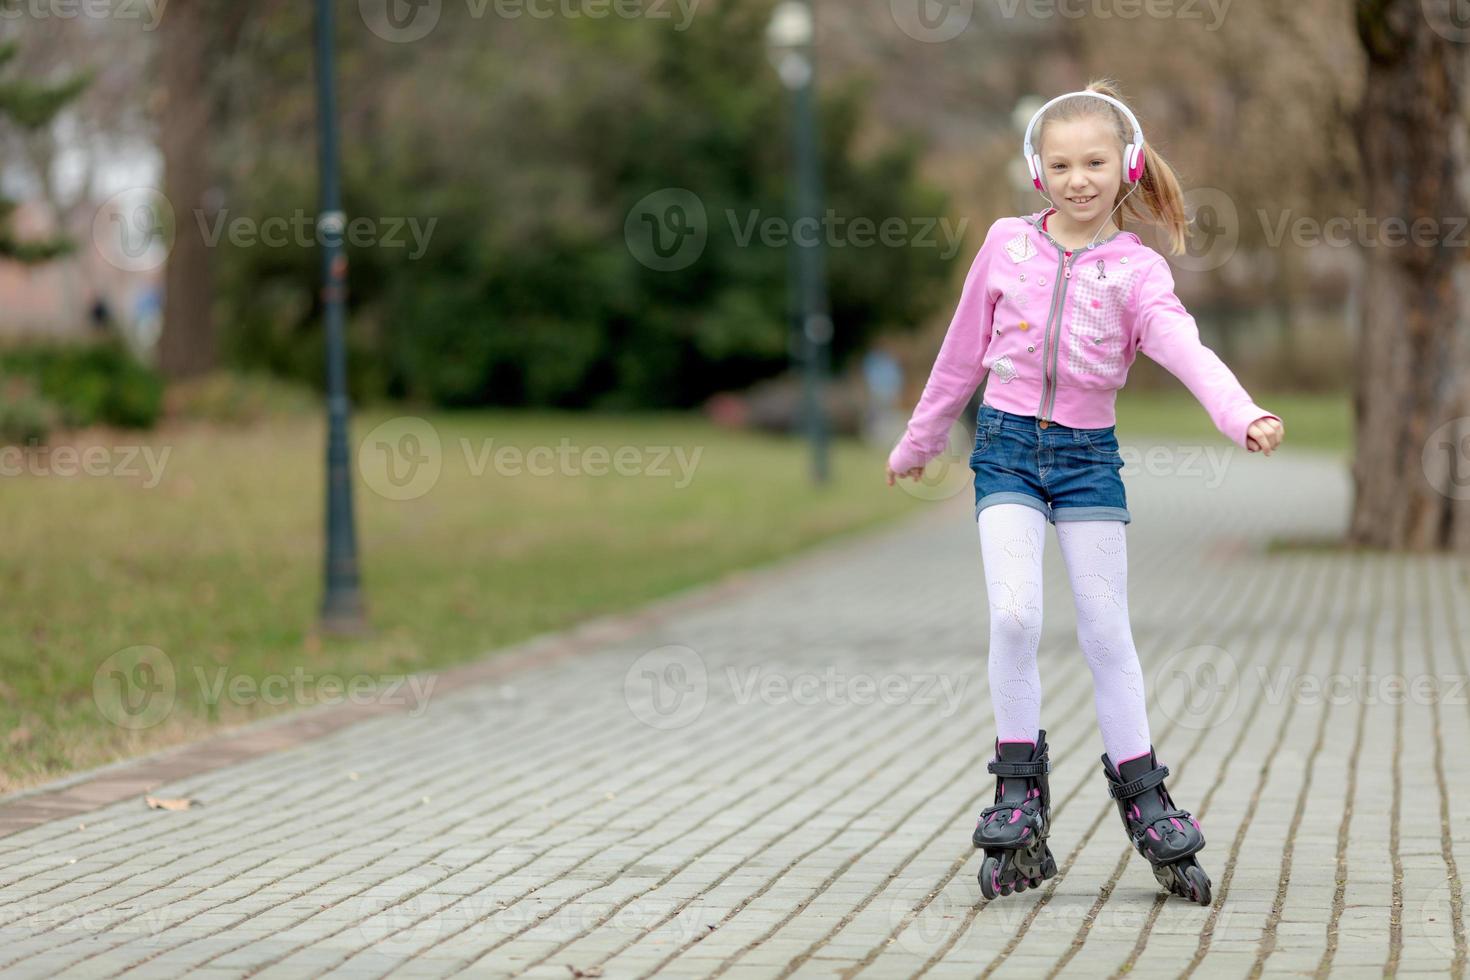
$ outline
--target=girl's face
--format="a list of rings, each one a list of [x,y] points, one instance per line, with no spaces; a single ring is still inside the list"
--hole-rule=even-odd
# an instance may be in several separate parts
[[[1122,182],[1122,149],[1115,131],[1104,119],[1093,115],[1068,121],[1055,121],[1046,123],[1041,154],[1045,186],[1056,207],[1075,223],[1084,226],[1103,219],[1114,205]]]

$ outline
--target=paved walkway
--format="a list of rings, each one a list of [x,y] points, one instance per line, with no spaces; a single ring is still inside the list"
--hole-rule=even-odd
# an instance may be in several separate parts
[[[0,974],[19,976],[398,976],[945,977],[1368,975],[1463,972],[1466,956],[1461,867],[1470,860],[1470,595],[1463,561],[1263,548],[1273,535],[1336,535],[1344,526],[1350,486],[1340,463],[1288,451],[1265,460],[1234,450],[1220,471],[1175,452],[1130,464],[1130,605],[1150,690],[1152,727],[1177,800],[1202,819],[1216,902],[1206,909],[1164,896],[1124,837],[1097,765],[1101,747],[1060,552],[1048,537],[1042,669],[1053,767],[1055,878],[1042,889],[985,903],[968,835],[992,791],[983,588],[967,490],[933,505],[916,522],[819,549],[718,603],[688,610],[596,651],[431,699],[427,712],[376,717],[300,745],[160,786],[154,795],[195,797],[203,806],[184,812],[149,811],[137,797],[0,837]]]

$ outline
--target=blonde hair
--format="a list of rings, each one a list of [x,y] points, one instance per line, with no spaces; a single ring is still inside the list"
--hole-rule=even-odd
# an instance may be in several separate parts
[[[1117,220],[1120,228],[1127,219],[1158,224],[1168,233],[1171,254],[1179,255],[1186,250],[1188,220],[1185,214],[1182,190],[1174,170],[1147,140],[1145,131],[1145,170],[1136,188],[1131,195],[1126,180],[1120,187],[1113,206],[1124,200]],[[1039,153],[1047,122],[1094,117],[1107,120],[1118,138],[1120,149],[1132,140],[1132,126],[1117,108],[1099,99],[1076,96],[1063,100],[1051,107],[1037,125],[1036,147]],[[1104,78],[1091,80],[1085,89],[1124,101],[1114,80]]]

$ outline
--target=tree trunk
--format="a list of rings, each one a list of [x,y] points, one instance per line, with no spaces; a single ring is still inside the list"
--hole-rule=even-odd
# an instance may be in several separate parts
[[[1365,243],[1365,275],[1354,406],[1357,432],[1350,542],[1361,545],[1418,551],[1470,551],[1470,418],[1467,325],[1470,320],[1470,271],[1466,267],[1467,172],[1467,67],[1470,45],[1447,37],[1449,0],[1358,0],[1356,27],[1369,64],[1356,128],[1366,196]],[[1431,232],[1419,241],[1401,228],[1414,229],[1416,220]],[[1447,9],[1437,28],[1430,9],[1437,3]]]
[[[161,22],[159,47],[164,98],[161,122],[161,140],[165,170],[165,194],[174,211],[175,227],[174,240],[165,271],[165,303],[158,364],[169,378],[182,378],[208,371],[216,365],[217,347],[211,312],[213,289],[210,251],[201,232],[199,214],[210,220],[206,197],[211,177],[208,152],[211,109],[209,86],[209,5],[201,0],[173,0]]]

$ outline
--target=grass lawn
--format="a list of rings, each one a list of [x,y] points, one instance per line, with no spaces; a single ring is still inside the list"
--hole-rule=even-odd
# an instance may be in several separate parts
[[[1162,391],[1123,390],[1116,398],[1116,428],[1120,440],[1127,442],[1130,436],[1151,436],[1190,442],[1215,440],[1223,442],[1224,438],[1216,429],[1203,408],[1181,384]],[[1251,393],[1256,403],[1282,418],[1286,434],[1281,449],[1300,448],[1329,452],[1348,459],[1353,436],[1350,395],[1280,394],[1255,389]]]
[[[59,456],[27,473],[0,475],[0,497],[8,538],[0,573],[0,793],[198,737],[219,728],[312,703],[324,675],[369,682],[473,659],[488,650],[610,610],[619,610],[929,505],[882,482],[883,451],[844,439],[834,446],[832,484],[820,492],[809,484],[805,446],[798,440],[721,430],[693,416],[478,413],[427,415],[439,452],[419,432],[378,426],[393,416],[380,410],[354,420],[354,445],[370,436],[362,471],[353,460],[364,585],[374,634],[359,640],[321,639],[313,633],[321,582],[322,425],[315,419],[281,420],[242,430],[201,425],[89,437],[107,455],[106,474],[65,476]],[[1183,392],[1123,394],[1119,402],[1119,434],[1221,440],[1198,404]],[[1347,452],[1348,407],[1342,398],[1258,396],[1260,402],[1286,418],[1289,444]],[[155,689],[151,701],[136,697],[128,713],[117,692]],[[498,458],[502,447],[525,451],[540,446],[542,457]],[[536,475],[567,445],[555,475]],[[146,457],[124,455],[138,445],[152,451],[153,473]],[[581,455],[590,447],[608,447],[606,459]],[[956,490],[970,492],[963,461]],[[598,466],[605,474],[562,472]]]
[[[320,639],[313,633],[321,582],[323,434],[317,420],[283,421],[241,431],[202,426],[101,436],[121,467],[120,446],[146,444],[162,464],[162,479],[152,479],[142,457],[130,462],[140,475],[7,475],[0,479],[0,498],[9,537],[0,574],[6,597],[0,608],[0,791],[16,790],[64,773],[195,738],[212,729],[311,702],[315,686],[305,676],[375,677],[443,667],[596,614],[631,606],[925,505],[883,482],[881,453],[848,439],[835,445],[831,486],[819,491],[807,479],[807,453],[799,440],[724,431],[690,416],[475,413],[429,415],[441,446],[438,482],[412,500],[386,498],[425,486],[386,482],[382,441],[393,448],[400,478],[409,475],[405,459],[425,454],[425,442],[401,444],[402,431],[374,434],[365,472],[354,472],[364,587],[375,635],[362,640]],[[606,475],[535,475],[550,458],[494,459],[501,447],[557,447],[640,447],[613,472],[616,458],[567,457],[578,470],[601,465]],[[119,714],[114,671],[160,693],[138,715]],[[134,666],[136,646],[156,647],[167,660],[150,676]],[[390,415],[361,414],[353,424],[354,445]],[[285,677],[258,691],[286,704],[265,704],[252,683],[273,674]],[[171,666],[174,698],[162,686]]]

